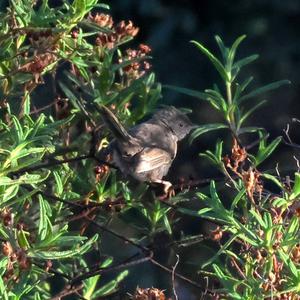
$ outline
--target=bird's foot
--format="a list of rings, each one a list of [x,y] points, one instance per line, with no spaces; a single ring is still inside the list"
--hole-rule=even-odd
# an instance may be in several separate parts
[[[162,180],[156,180],[155,183],[159,183],[159,184],[163,185],[163,195],[162,195],[158,198],[161,200],[165,200],[170,198],[174,196],[175,196],[175,191],[171,182]]]

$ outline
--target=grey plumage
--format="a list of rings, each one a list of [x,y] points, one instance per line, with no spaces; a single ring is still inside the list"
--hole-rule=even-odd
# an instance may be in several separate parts
[[[170,183],[161,179],[167,174],[177,152],[177,142],[182,139],[195,127],[186,115],[171,105],[158,111],[147,121],[137,125],[131,128],[127,131],[110,110],[106,106],[101,106],[101,114],[104,121],[113,134],[115,138],[110,144],[108,150],[112,155],[113,161],[125,175],[129,175],[140,181],[144,181],[161,183],[170,188]]]

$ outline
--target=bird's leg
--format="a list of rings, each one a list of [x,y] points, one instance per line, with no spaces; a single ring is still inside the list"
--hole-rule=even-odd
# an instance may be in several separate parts
[[[169,197],[175,196],[175,192],[172,186],[172,183],[168,181],[160,180],[162,179],[158,179],[154,181],[151,182],[161,184],[165,187],[163,189],[164,193],[164,197],[165,195],[164,199],[167,198],[171,198]]]

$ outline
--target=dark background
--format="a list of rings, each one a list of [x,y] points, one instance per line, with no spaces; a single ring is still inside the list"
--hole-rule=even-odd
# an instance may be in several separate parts
[[[153,51],[152,65],[159,81],[163,84],[172,84],[202,91],[219,82],[218,74],[209,62],[189,41],[196,40],[204,44],[215,53],[219,54],[214,38],[217,33],[229,47],[239,35],[246,34],[247,38],[238,50],[237,57],[241,58],[256,53],[260,55],[259,59],[244,69],[241,75],[242,79],[252,75],[254,79],[251,89],[277,80],[290,79],[292,84],[259,97],[270,101],[249,119],[247,125],[264,127],[270,134],[270,139],[283,134],[283,130],[293,117],[299,118],[299,101],[298,97],[300,86],[299,72],[300,62],[300,1],[294,0],[281,1],[277,0],[226,1],[222,0],[183,1],[143,0],[116,0],[108,3],[111,7],[111,13],[115,20],[130,19],[141,29],[137,40],[150,46]],[[182,144],[177,158],[169,175],[174,183],[179,177],[190,178],[207,178],[220,175],[203,160],[197,154],[207,149],[214,149],[217,137],[225,138],[228,150],[231,142],[229,133],[218,132],[201,136],[189,147],[186,142]],[[175,105],[181,107],[193,108],[193,121],[200,124],[221,121],[220,116],[205,102],[164,89],[162,103]],[[125,284],[124,289],[130,290],[137,284],[143,287],[153,286],[167,290],[168,295],[172,295],[170,276],[145,263],[131,270],[131,280]],[[198,245],[179,250],[181,261],[178,271],[192,278],[201,263],[212,254],[205,244]],[[282,174],[291,172],[297,167],[292,155],[299,156],[298,152],[282,144],[269,161],[262,166],[260,170],[273,169],[278,161]],[[181,229],[187,234],[196,234],[208,230],[200,219],[185,218]],[[180,299],[200,299],[201,295],[198,290],[178,280],[177,291]],[[161,253],[162,262],[171,265],[175,263],[174,253],[166,251]],[[291,136],[295,142],[300,142],[298,135],[299,127],[294,123],[291,132]]]

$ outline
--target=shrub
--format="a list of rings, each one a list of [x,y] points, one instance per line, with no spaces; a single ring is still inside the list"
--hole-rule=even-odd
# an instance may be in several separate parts
[[[280,136],[267,143],[267,129],[244,125],[248,117],[266,101],[256,102],[264,93],[288,83],[285,79],[249,91],[252,76],[241,82],[240,70],[258,58],[256,54],[236,61],[236,50],[246,36],[239,37],[228,49],[219,36],[215,37],[222,56],[221,61],[199,42],[192,42],[212,63],[219,74],[223,84],[201,92],[173,86],[166,87],[207,102],[223,117],[223,123],[199,125],[190,137],[191,141],[210,131],[227,130],[232,142],[230,151],[222,140],[217,141],[215,151],[207,150],[201,155],[210,161],[222,174],[221,180],[206,179],[200,183],[209,182],[209,186],[199,187],[199,182],[174,185],[176,196],[162,201],[148,184],[126,179],[99,155],[111,139],[110,134],[103,125],[97,107],[101,104],[111,108],[124,125],[129,127],[139,122],[158,106],[161,96],[161,86],[156,80],[149,63],[151,49],[143,44],[130,48],[128,44],[140,30],[130,21],[115,22],[107,12],[108,7],[95,0],[76,0],[52,7],[47,0],[39,2],[23,0],[11,1],[5,12],[1,12],[0,41],[1,48],[0,81],[1,86],[0,163],[1,215],[0,236],[2,243],[0,291],[2,299],[57,299],[72,295],[79,299],[97,299],[114,294],[125,277],[134,279],[134,274],[129,274],[130,267],[148,262],[169,274],[173,289],[168,291],[176,300],[180,291],[175,285],[175,278],[198,287],[199,295],[233,299],[295,299],[299,293],[299,236],[298,197],[300,193],[300,172],[295,172],[293,180],[288,181],[281,177],[278,170],[264,171],[260,164],[269,159],[281,140]],[[188,236],[183,232],[178,239],[177,225],[179,220],[187,220],[191,216],[208,221],[216,227],[205,240],[209,239],[219,247],[201,266],[199,274],[210,275],[207,288],[201,281],[182,274],[176,270],[178,264],[189,266],[179,255],[181,245],[187,246],[198,240],[198,236]],[[164,299],[164,292],[155,288],[137,288],[132,298],[153,297]],[[169,259],[178,258],[173,265],[165,265],[157,256],[170,247],[176,254]],[[115,248],[109,237],[117,238],[124,249]],[[167,242],[159,242],[160,233],[167,235]],[[188,262],[198,267],[198,262]]]

